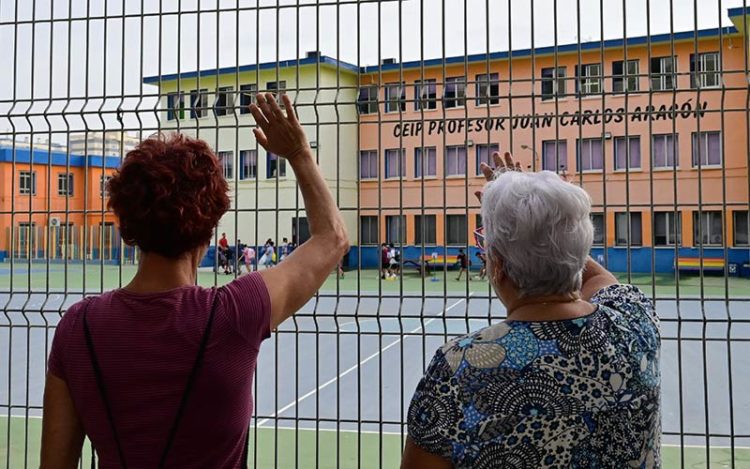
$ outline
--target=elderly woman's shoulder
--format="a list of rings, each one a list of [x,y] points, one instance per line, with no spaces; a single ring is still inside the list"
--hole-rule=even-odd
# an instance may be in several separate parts
[[[448,373],[454,374],[460,371],[462,363],[466,362],[471,367],[484,369],[497,368],[506,359],[505,348],[501,343],[503,338],[507,336],[512,329],[511,325],[506,322],[501,322],[481,329],[472,333],[454,338],[441,347],[436,354],[436,367],[442,364]]]
[[[658,322],[658,316],[655,310],[653,302],[641,289],[634,285],[630,284],[614,284],[600,290],[592,296],[589,302],[615,310],[621,313],[641,315],[645,315],[650,319]]]

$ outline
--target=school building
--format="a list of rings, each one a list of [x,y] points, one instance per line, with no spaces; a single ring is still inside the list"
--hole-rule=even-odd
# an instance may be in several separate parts
[[[134,258],[134,249],[122,253],[120,239],[113,214],[106,211],[107,195],[103,188],[113,172],[119,165],[119,157],[105,157],[91,154],[87,156],[74,154],[54,146],[48,146],[44,149],[34,145],[18,145],[6,142],[0,149],[0,183],[3,189],[0,198],[0,261],[10,256],[19,259],[87,260],[96,259],[113,260],[121,257]]]
[[[474,245],[473,232],[480,225],[479,206],[473,193],[485,184],[478,165],[496,151],[512,151],[525,167],[555,171],[585,188],[593,198],[593,220],[596,230],[594,255],[605,257],[614,271],[673,271],[676,251],[681,256],[703,256],[727,258],[732,272],[748,262],[748,145],[746,51],[743,30],[747,15],[741,8],[728,11],[736,27],[550,47],[401,63],[390,61],[361,69],[358,108],[360,115],[360,246],[375,245],[384,241],[404,244],[407,258]],[[377,265],[377,250],[371,247],[364,256],[370,265]]]

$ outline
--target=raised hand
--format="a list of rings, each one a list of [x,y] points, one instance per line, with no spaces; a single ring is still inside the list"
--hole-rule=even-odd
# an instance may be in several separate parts
[[[250,110],[259,128],[253,129],[256,139],[267,151],[291,160],[300,155],[309,151],[309,145],[304,132],[298,120],[290,99],[286,94],[282,95],[282,99],[286,112],[286,116],[277,103],[273,93],[257,94],[257,104],[250,104]]]
[[[495,174],[507,171],[514,171],[523,172],[520,162],[515,162],[511,154],[507,151],[504,155],[504,158],[500,156],[500,152],[494,152],[492,155],[492,159],[494,164],[494,168],[484,163],[480,163],[480,169],[488,182],[494,180]],[[482,198],[482,191],[476,191],[475,195],[481,203]]]

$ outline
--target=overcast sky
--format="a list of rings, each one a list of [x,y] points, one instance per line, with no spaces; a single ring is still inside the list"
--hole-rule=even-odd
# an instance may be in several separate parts
[[[558,44],[577,42],[579,28],[581,41],[598,40],[602,35],[602,17],[604,39],[653,34],[699,29],[730,25],[726,9],[750,4],[750,0],[443,0],[360,0],[318,0],[0,0],[0,56],[5,58],[0,79],[0,100],[13,101],[0,104],[0,114],[12,113],[17,132],[84,127],[80,112],[88,113],[86,123],[90,129],[120,128],[112,115],[100,119],[89,111],[121,107],[126,110],[154,108],[154,98],[121,98],[125,95],[156,94],[156,87],[141,84],[143,76],[177,72],[202,69],[290,59],[314,49],[357,65],[375,65],[382,57],[409,60],[504,50],[515,49],[553,45],[556,23]],[[139,125],[134,112],[125,113],[125,126]],[[42,117],[22,118],[25,113],[39,113],[47,110],[49,123]],[[12,128],[7,117],[0,117],[0,131]],[[670,2],[675,15],[670,16]]]

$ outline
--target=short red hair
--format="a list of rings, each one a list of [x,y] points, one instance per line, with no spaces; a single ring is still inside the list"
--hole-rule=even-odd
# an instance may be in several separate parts
[[[160,135],[145,140],[127,154],[122,166],[108,183],[109,200],[108,206],[118,217],[123,241],[129,245],[135,245],[145,252],[152,252],[170,258],[176,258],[198,247],[209,243],[215,226],[229,207],[228,186],[216,156],[204,141],[174,133],[168,136]]]

